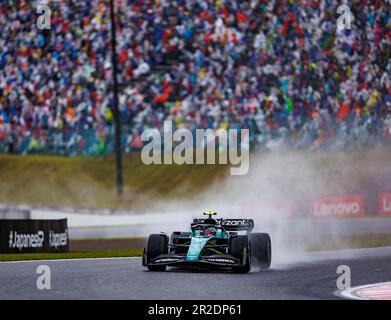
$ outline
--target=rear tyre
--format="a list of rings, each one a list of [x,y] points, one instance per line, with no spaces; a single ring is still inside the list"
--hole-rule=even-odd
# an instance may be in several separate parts
[[[168,252],[168,239],[166,235],[160,234],[151,234],[148,239],[146,253],[147,259],[147,263],[148,263],[155,258],[161,254],[164,254]],[[151,271],[165,271],[167,266],[163,265],[159,265],[157,266],[147,266],[147,268]]]
[[[271,240],[269,234],[265,233],[254,233],[250,235],[251,253],[252,261],[254,265],[263,269],[270,269],[272,255]]]
[[[238,259],[243,263],[245,263],[243,265],[238,267],[236,266],[232,268],[233,272],[238,273],[246,273],[250,271],[251,267],[251,262],[250,264],[251,258],[250,259],[251,253],[249,240],[247,235],[239,235],[232,238],[231,243],[231,252],[232,256]]]

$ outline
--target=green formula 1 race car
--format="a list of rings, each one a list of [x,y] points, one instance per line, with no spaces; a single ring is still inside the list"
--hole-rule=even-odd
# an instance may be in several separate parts
[[[165,271],[167,266],[207,268],[230,268],[237,273],[246,273],[250,271],[252,266],[256,266],[262,269],[269,269],[271,262],[271,243],[270,236],[266,233],[251,233],[254,227],[254,221],[251,219],[215,219],[211,217],[217,214],[213,212],[205,212],[208,218],[202,219],[194,219],[192,223],[190,232],[173,232],[169,240],[167,235],[163,233],[150,235],[145,249],[143,255],[143,266],[145,266],[151,271]]]

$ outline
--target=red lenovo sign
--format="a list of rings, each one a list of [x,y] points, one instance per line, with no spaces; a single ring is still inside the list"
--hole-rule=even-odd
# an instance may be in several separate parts
[[[381,216],[391,216],[391,193],[379,193],[378,197],[378,201],[379,213]]]
[[[364,197],[359,195],[351,195],[349,196],[329,197],[312,199],[311,204],[311,216],[319,218],[323,217],[326,218],[350,218],[361,217],[365,215]]]

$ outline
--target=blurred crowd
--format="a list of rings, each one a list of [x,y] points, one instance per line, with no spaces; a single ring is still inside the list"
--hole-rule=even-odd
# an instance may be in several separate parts
[[[146,128],[162,128],[164,120],[172,120],[176,128],[249,128],[252,147],[272,149],[292,148],[337,150],[391,144],[391,26],[389,2],[378,0],[348,1],[353,17],[350,30],[337,30],[337,7],[343,2],[327,0],[258,0],[251,1],[201,0],[116,0],[117,50],[119,71],[121,120],[123,125],[122,141],[124,150],[128,152],[142,148],[141,133]],[[67,0],[47,1],[52,13],[50,30],[37,29],[36,0],[0,0],[0,152],[18,153],[107,154],[113,151],[113,113],[110,17],[109,0]]]

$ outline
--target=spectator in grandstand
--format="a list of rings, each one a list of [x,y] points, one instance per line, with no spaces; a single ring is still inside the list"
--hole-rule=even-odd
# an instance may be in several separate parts
[[[121,117],[124,126],[123,141],[127,152],[141,147],[140,134],[147,127],[162,128],[164,120],[172,120],[176,127],[201,128],[250,128],[253,146],[272,148],[330,148],[363,147],[389,141],[391,102],[391,60],[389,56],[391,29],[389,5],[382,1],[352,1],[351,7],[354,17],[351,30],[337,30],[337,3],[328,0],[312,1],[207,1],[179,0],[175,1],[117,0],[118,51]],[[113,124],[111,81],[110,18],[106,0],[64,0],[50,3],[52,10],[51,30],[41,31],[31,22],[36,11],[34,2],[3,0],[0,4],[0,152],[50,152],[68,154],[102,154],[112,152]]]

